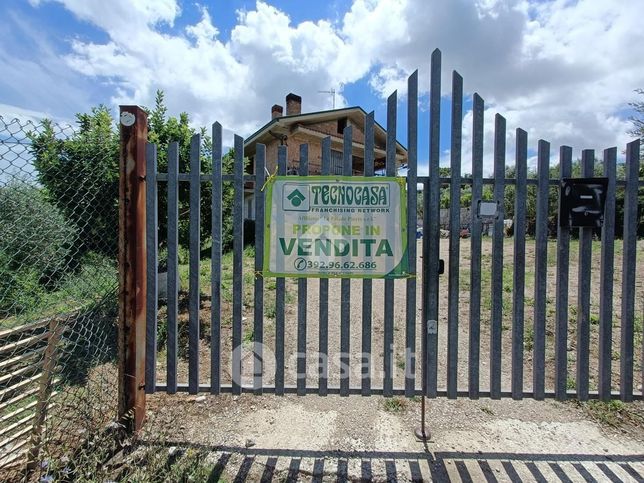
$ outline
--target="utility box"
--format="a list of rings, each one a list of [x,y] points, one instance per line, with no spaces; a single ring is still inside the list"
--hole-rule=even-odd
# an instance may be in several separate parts
[[[587,227],[600,228],[603,223],[604,207],[608,182],[608,178],[564,178],[561,183],[561,191],[559,213],[559,225],[565,227]]]

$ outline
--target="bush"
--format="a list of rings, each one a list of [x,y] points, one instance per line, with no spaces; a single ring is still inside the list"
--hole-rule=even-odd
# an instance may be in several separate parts
[[[46,201],[39,189],[26,183],[13,183],[0,189],[0,288],[0,315],[6,315],[10,312],[19,311],[30,303],[43,289],[53,287],[72,263],[71,250],[77,233],[57,208]]]
[[[40,184],[44,187],[47,197],[76,228],[79,235],[76,241],[78,251],[96,251],[111,257],[116,254],[118,235],[118,215],[119,141],[118,134],[114,129],[109,110],[103,106],[92,109],[91,114],[77,114],[79,129],[69,138],[61,139],[54,124],[48,120],[44,120],[38,133],[29,133],[32,144],[31,151]]]

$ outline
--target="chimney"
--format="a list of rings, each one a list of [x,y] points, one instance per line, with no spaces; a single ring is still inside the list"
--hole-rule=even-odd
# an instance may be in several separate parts
[[[297,115],[301,114],[301,108],[302,98],[296,94],[290,93],[286,97],[286,115]]]
[[[279,105],[276,104],[272,106],[271,111],[271,118],[274,119],[283,116],[283,107]]]

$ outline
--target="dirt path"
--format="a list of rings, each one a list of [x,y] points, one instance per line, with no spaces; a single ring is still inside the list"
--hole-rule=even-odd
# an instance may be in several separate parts
[[[208,397],[158,395],[151,400],[150,421],[143,439],[173,447],[194,447],[206,454],[205,463],[214,475],[226,481],[258,481],[270,475],[276,481],[366,481],[485,481],[557,481],[557,474],[566,474],[564,481],[604,481],[615,475],[618,481],[641,481],[644,476],[644,433],[627,435],[602,429],[573,403],[522,401],[480,401],[439,399],[429,403],[428,419],[432,434],[432,441],[425,445],[414,438],[412,430],[419,420],[419,401],[400,400],[401,406],[393,410],[381,398],[296,396],[277,397],[231,396]]]
[[[594,416],[601,421],[617,415],[618,431],[591,419],[587,407],[552,401],[431,400],[428,415],[433,440],[426,446],[414,439],[412,431],[421,417],[419,399],[340,397],[209,396],[157,395],[150,398],[151,415],[144,439],[177,447],[193,446],[206,453],[212,475],[225,479],[254,481],[271,476],[276,480],[386,480],[521,481],[603,481],[641,481],[644,476],[644,404],[635,402],[625,413],[633,417],[624,421],[621,405]],[[461,249],[461,296],[459,334],[459,389],[467,389],[467,354],[469,314],[469,241],[464,239]],[[317,385],[319,280],[308,281],[307,308],[307,385]],[[511,359],[512,240],[505,240],[503,360],[502,388],[510,389]],[[396,281],[394,320],[394,387],[402,387],[404,381],[405,307],[405,281]],[[339,386],[339,320],[340,280],[329,281],[329,386]],[[286,385],[296,383],[297,283],[287,279],[286,348]],[[383,281],[373,281],[373,387],[382,387],[383,341]],[[362,280],[351,282],[351,363],[354,375],[360,368]],[[439,334],[438,387],[445,387],[447,334],[447,278],[441,277]],[[484,274],[481,331],[481,390],[488,387],[489,279]],[[548,257],[548,347],[552,347],[555,261],[552,249]],[[532,327],[532,312],[534,251],[528,244],[527,263],[525,326]],[[230,382],[230,349],[231,327],[222,320],[222,382]],[[591,391],[597,374],[597,326],[591,327]],[[576,296],[576,252],[571,249],[570,304],[574,308]],[[531,388],[531,353],[527,333],[524,374],[525,390]],[[569,340],[569,368],[572,375],[574,366],[575,318],[571,313]],[[269,350],[274,347],[274,319],[266,316],[264,340]],[[252,334],[252,296],[245,307],[244,335]],[[209,344],[204,339],[202,349],[202,381],[207,383]],[[619,293],[616,289],[613,341],[619,341]],[[599,302],[594,269],[593,276],[592,312],[596,313]],[[251,384],[252,360],[246,357],[244,384]],[[483,272],[490,266],[488,240],[484,242]],[[553,374],[553,351],[547,350],[546,373]],[[614,278],[619,288],[621,263],[617,253]],[[273,366],[267,364],[266,384],[274,383]],[[644,291],[644,274],[638,274],[637,293]],[[270,305],[274,296],[267,280],[266,307]],[[209,321],[209,303],[203,303],[202,320]],[[441,258],[447,260],[448,246],[444,239],[441,244]],[[613,361],[614,383],[618,382],[619,362]],[[416,332],[420,335],[420,312],[418,308]],[[553,379],[547,378],[547,389],[553,389]],[[352,378],[351,386],[359,386],[358,377]],[[641,367],[636,362],[636,382]],[[180,376],[187,379],[183,363]],[[597,267],[599,254],[592,255]],[[421,297],[419,281],[417,299]]]

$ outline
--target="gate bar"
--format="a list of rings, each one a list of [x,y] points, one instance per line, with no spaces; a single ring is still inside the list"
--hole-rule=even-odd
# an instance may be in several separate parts
[[[407,100],[408,127],[407,200],[407,233],[408,261],[410,277],[406,279],[406,342],[405,371],[405,396],[410,397],[414,396],[415,384],[416,360],[416,282],[417,264],[416,255],[417,241],[416,237],[417,227],[417,139],[418,131],[417,127],[418,115],[418,71],[416,70],[408,79]]]
[[[283,390],[282,394],[297,394],[297,385],[286,385]],[[278,395],[277,388],[272,385],[265,385],[263,389],[263,394],[273,394]],[[350,396],[361,396],[362,387],[350,387],[348,392]],[[335,395],[340,395],[342,390],[339,386],[330,386],[328,389],[328,394]],[[397,387],[392,390],[393,396],[405,396],[405,391],[404,387]],[[232,385],[228,384],[222,384],[221,389],[221,393],[232,393]],[[384,396],[384,391],[382,387],[374,387],[371,395]],[[306,389],[306,395],[313,395],[318,394],[318,388],[308,386]],[[243,393],[251,393],[255,390],[252,385],[243,385],[241,388]],[[468,390],[457,390],[457,398],[467,398],[469,394]],[[447,388],[441,388],[437,390],[437,397],[447,397]],[[481,398],[492,398],[490,391],[482,390],[478,393]],[[499,393],[501,398],[511,398],[512,394],[511,391],[503,390]],[[545,392],[545,399],[554,399],[559,397],[552,391]],[[199,385],[199,391],[203,393],[209,392],[210,386],[206,384]],[[596,391],[589,391],[589,399],[599,399],[599,393]],[[188,392],[187,384],[178,384],[178,392]],[[644,396],[640,393],[634,393],[633,400],[639,401],[644,400]],[[576,391],[570,390],[565,392],[568,398],[576,398]],[[523,391],[524,398],[534,398],[534,393],[531,391]],[[614,399],[619,399],[619,391],[613,391],[610,396]],[[166,385],[159,383],[157,386],[158,390],[163,391],[166,389]],[[415,389],[415,396],[422,396],[422,389]]]
[[[526,227],[527,169],[528,136],[526,130],[516,129],[515,175],[517,179],[515,192],[514,223],[513,232],[514,236],[513,265],[513,303],[512,342],[512,399],[523,399],[524,368],[524,315],[525,293],[525,257],[526,253],[525,244]]]
[[[213,175],[211,204],[212,208],[211,281],[211,364],[210,368],[211,376],[211,394],[220,394],[221,374],[221,298],[222,274],[221,264],[222,254],[222,127],[219,122],[215,122],[212,127],[212,163]]]
[[[341,278],[340,327],[341,332],[340,337],[341,353],[340,396],[349,396],[350,380],[350,326],[351,322],[350,307],[351,279],[345,278]],[[353,129],[349,124],[344,130],[343,135],[343,175],[347,176],[351,176],[352,172],[352,151]]]
[[[497,211],[493,229],[492,274],[491,291],[492,301],[490,343],[490,389],[493,399],[500,398],[501,389],[502,333],[503,305],[503,276],[504,210],[504,187],[506,136],[506,119],[497,113],[495,119],[494,156],[494,199],[497,204]]]
[[[306,358],[307,336],[307,311],[306,307],[307,301],[307,280],[304,276],[297,279],[298,289],[297,326],[297,381],[298,395],[306,395]],[[308,175],[309,168],[308,155],[308,144],[300,144],[300,154],[299,175],[303,177]]]
[[[200,266],[200,197],[201,189],[199,178],[201,168],[200,157],[201,137],[198,133],[191,137],[190,154],[190,175],[189,218],[190,241],[189,260],[189,381],[190,394],[198,393],[199,378],[199,356],[200,320],[199,316],[200,308],[200,282],[199,278]]]
[[[275,385],[275,395],[284,395],[284,379],[285,357],[284,353],[285,333],[285,294],[286,286],[284,277],[276,277],[276,294],[275,305],[276,309],[275,322],[276,326],[275,333],[275,352],[276,362]],[[281,145],[278,149],[277,171],[278,175],[282,176],[286,175],[286,170],[287,146]]]
[[[362,380],[362,396],[369,396],[371,393],[371,387],[372,359],[371,354],[372,342],[371,338],[372,326],[372,290],[373,284],[371,279],[364,278],[363,282],[362,297],[362,366],[361,374]],[[365,117],[365,137],[364,160],[364,175],[369,177],[374,175],[374,112],[372,111]]]
[[[458,387],[458,347],[459,305],[460,233],[461,225],[460,221],[461,189],[460,185],[462,125],[463,79],[455,70],[452,75],[451,132],[450,170],[449,244],[448,306],[448,336],[447,359],[447,381],[448,397],[451,399],[455,398]]]
[[[383,382],[384,396],[392,396],[393,384],[394,332],[394,280],[389,279],[385,279],[384,284],[384,337],[383,360],[384,377]],[[386,149],[386,176],[396,176],[395,156],[396,150],[396,127],[397,105],[397,91],[394,91],[389,97],[387,103],[387,126]]]
[[[603,174],[608,180],[604,210],[604,219],[601,236],[600,302],[599,335],[599,381],[598,386],[600,398],[605,401],[610,400],[611,386],[613,304],[614,286],[613,278],[614,270],[615,219],[616,169],[617,148],[610,148],[603,151]]]
[[[547,276],[548,210],[549,188],[548,182],[550,159],[550,144],[543,140],[538,140],[538,146],[537,187],[535,249],[535,273],[534,296],[533,345],[533,390],[537,399],[543,399],[545,391],[545,361],[546,339],[546,310]]]
[[[567,396],[567,348],[568,314],[569,268],[569,257],[570,229],[568,225],[563,226],[558,222],[557,247],[556,305],[555,348],[555,391],[557,400],[565,400]],[[560,179],[571,177],[572,172],[572,148],[563,145],[560,149]],[[560,189],[559,198],[559,207],[562,202],[562,194]]]
[[[328,321],[329,317],[328,306],[329,280],[326,278],[320,278],[319,283],[319,381],[319,387],[318,394],[321,396],[327,396],[328,372]],[[330,175],[331,137],[327,136],[322,141],[322,150],[321,175]],[[367,133],[365,129],[365,137]]]
[[[576,379],[576,387],[579,401],[586,401],[589,389],[589,363],[590,329],[590,296],[591,286],[590,275],[592,263],[592,245],[593,227],[580,227],[579,232],[578,286],[577,304]],[[594,149],[582,150],[581,171],[581,177],[592,177],[594,172]]]
[[[265,145],[257,143],[254,172],[256,176],[254,190],[255,212],[255,266],[254,289],[254,325],[253,329],[254,351],[254,394],[258,395],[262,394],[264,363],[263,365],[264,297],[264,280],[261,274],[264,261],[264,242],[265,200],[263,191],[265,179],[266,151]]]
[[[469,398],[478,400],[479,394],[480,376],[479,372],[480,346],[481,283],[481,259],[482,237],[482,225],[480,217],[474,208],[474,203],[482,199],[483,140],[484,118],[484,101],[476,92],[473,96],[473,127],[472,150],[472,196],[473,208],[471,212],[472,219],[471,224],[470,292],[469,358],[468,356],[469,368],[468,376],[469,382]]]
[[[177,366],[178,344],[178,284],[179,280],[178,267],[178,184],[177,180],[179,168],[179,147],[177,142],[169,143],[168,154],[168,204],[167,208],[168,214],[168,230],[167,239],[168,249],[167,304],[168,325],[167,330],[168,334],[167,345],[167,392],[173,395],[177,390]]]
[[[145,392],[150,393],[155,393],[157,354],[158,293],[158,217],[157,206],[158,198],[156,177],[157,169],[157,145],[152,143],[147,143],[146,152],[146,232],[147,272],[146,345]]]
[[[243,305],[243,241],[244,237],[243,222],[243,206],[244,186],[243,175],[244,171],[243,138],[235,134],[234,141],[234,180],[233,185],[234,189],[233,208],[233,271],[232,332],[232,380],[233,394],[237,395],[241,394],[242,311]]]
[[[622,287],[621,326],[620,392],[623,401],[631,401],[633,397],[633,369],[634,343],[635,291],[637,255],[637,236],[638,220],[637,216],[638,206],[638,184],[640,157],[640,141],[637,140],[627,144],[626,155],[626,186],[624,202],[624,217]]]
[[[201,173],[199,182],[204,183],[213,182],[213,174],[207,174]],[[190,182],[190,173],[179,173],[178,178],[178,182]],[[157,173],[157,182],[165,182],[169,179],[167,173]],[[461,177],[461,185],[472,185],[474,179],[470,177]],[[230,182],[234,181],[234,174],[223,174],[221,179],[225,182]],[[559,178],[548,179],[549,186],[559,186],[560,182]],[[483,185],[493,185],[495,181],[494,178],[482,178]],[[254,182],[255,176],[246,174],[243,176],[244,182]],[[450,177],[439,177],[438,179],[440,184],[450,184]],[[419,183],[423,183],[429,180],[429,176],[420,175],[416,178]],[[512,178],[504,178],[505,185],[512,185],[516,184],[516,179]],[[616,186],[624,188],[627,184],[625,180],[619,179],[616,182]],[[536,186],[539,182],[535,179],[529,178],[526,184]],[[640,188],[644,187],[644,181],[638,181],[637,184]]]
[[[429,397],[437,397],[437,357],[438,349],[439,269],[439,259],[440,241],[439,237],[440,191],[439,169],[440,157],[440,113],[441,91],[441,50],[435,49],[431,56],[430,105],[430,144],[429,177],[425,181],[424,203],[423,240],[423,340],[425,344],[423,352],[426,358],[423,364],[425,372],[424,381],[425,394]]]

